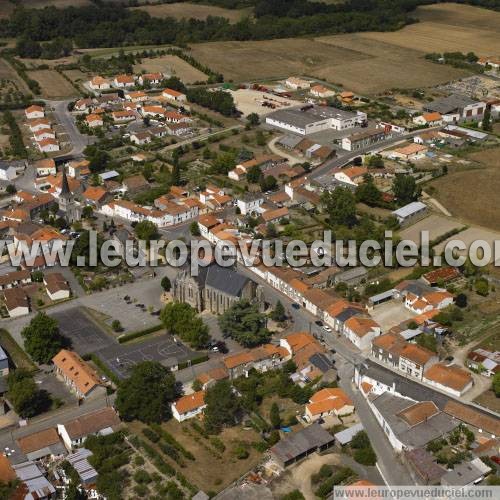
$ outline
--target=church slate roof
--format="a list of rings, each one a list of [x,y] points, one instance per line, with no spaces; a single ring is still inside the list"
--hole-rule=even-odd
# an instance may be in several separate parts
[[[218,290],[228,295],[235,296],[240,296],[243,289],[249,280],[250,279],[242,275],[232,268],[224,267],[215,264],[211,264],[208,268],[205,281],[205,285]]]

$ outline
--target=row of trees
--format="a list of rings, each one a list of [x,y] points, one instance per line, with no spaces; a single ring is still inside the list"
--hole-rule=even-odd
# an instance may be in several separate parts
[[[225,116],[231,116],[236,113],[236,109],[233,98],[231,94],[222,90],[210,91],[204,88],[193,88],[188,90],[187,94],[189,101],[218,112]]]
[[[32,9],[17,8],[6,22],[0,26],[0,37],[21,37],[38,42],[72,38],[78,47],[105,47],[121,45],[156,45],[174,43],[181,46],[188,42],[218,40],[253,40],[372,30],[384,31],[397,29],[413,21],[408,12],[426,0],[355,0],[333,5],[305,0],[252,1],[257,19],[247,17],[232,25],[226,18],[210,16],[205,20],[164,18],[151,17],[148,13],[140,10],[130,10],[121,5],[98,2],[92,5],[79,7]]]

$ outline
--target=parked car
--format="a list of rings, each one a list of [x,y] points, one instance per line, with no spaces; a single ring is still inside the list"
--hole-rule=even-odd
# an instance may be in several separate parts
[[[321,327],[323,326],[323,322],[319,320],[316,320],[315,323],[317,326]]]
[[[291,307],[297,310],[300,309],[300,305],[296,303],[292,303]]]
[[[323,328],[324,331],[328,333],[331,333],[332,331],[332,330],[328,325],[324,325]]]

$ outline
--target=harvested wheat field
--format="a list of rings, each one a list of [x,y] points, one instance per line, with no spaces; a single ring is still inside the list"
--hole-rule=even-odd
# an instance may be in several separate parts
[[[160,57],[148,59],[143,59],[142,63],[134,66],[134,72],[139,73],[143,70],[150,72],[161,72],[170,73],[179,77],[183,82],[188,84],[200,81],[206,81],[208,76],[185,61],[177,56],[169,55]]]
[[[255,79],[280,78],[295,74],[299,74],[321,78],[359,93],[375,94],[391,88],[411,88],[432,86],[469,75],[467,71],[433,63],[424,58],[425,54],[432,51],[475,51],[479,54],[490,54],[494,46],[500,44],[500,14],[489,10],[457,4],[440,4],[418,8],[415,13],[422,21],[396,32],[377,33],[373,32],[326,36],[313,39],[287,39],[252,42],[213,42],[193,45],[193,55],[202,62],[224,74],[225,78],[240,81]]]
[[[131,8],[134,10],[141,10],[147,12],[153,17],[161,17],[159,18],[172,17],[177,19],[188,18],[203,20],[209,16],[222,17],[226,18],[230,23],[235,23],[247,16],[251,15],[251,9],[228,9],[215,6],[179,2],[175,3],[154,5],[147,5]]]
[[[421,22],[408,26],[396,32],[384,33],[368,33],[363,36],[371,39],[378,40],[411,49],[416,48],[420,51],[428,53],[433,52],[460,51],[466,53],[471,51],[480,56],[491,56],[494,47],[500,47],[500,12],[477,8],[465,5],[451,4],[437,4],[417,8],[415,15]]]
[[[479,162],[482,168],[453,172],[430,183],[435,189],[433,196],[439,201],[456,217],[464,221],[476,224],[495,230],[500,230],[500,213],[497,202],[500,189],[500,147],[497,147],[469,155],[469,159]]]
[[[49,99],[74,97],[78,95],[73,86],[62,76],[57,72],[53,70],[37,70],[28,72],[29,76],[39,82],[42,92],[42,96]]]
[[[353,50],[333,47],[330,44],[308,39],[280,39],[276,40],[240,42],[212,42],[192,45],[192,53],[194,57],[213,69],[222,72],[227,80],[244,80],[288,77],[293,74],[308,74],[325,66],[332,68],[353,61],[362,61],[370,58],[370,55]]]

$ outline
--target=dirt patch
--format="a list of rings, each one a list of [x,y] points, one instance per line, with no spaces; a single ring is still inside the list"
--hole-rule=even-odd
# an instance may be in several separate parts
[[[177,56],[171,55],[167,55],[161,57],[149,59],[144,59],[142,63],[134,66],[134,72],[139,73],[143,70],[147,72],[162,72],[172,74],[180,78],[184,82],[188,84],[207,80],[207,75],[195,68],[185,61]]]
[[[212,6],[179,2],[167,4],[142,6],[132,8],[132,10],[141,10],[146,12],[153,17],[161,17],[159,18],[172,17],[178,19],[186,18],[187,19],[192,18],[201,20],[205,20],[209,16],[222,17],[227,19],[231,23],[236,23],[245,17],[251,15],[251,9],[228,9]]]
[[[420,244],[420,233],[425,230],[429,232],[429,240],[431,241],[435,240],[440,236],[450,231],[463,227],[464,225],[457,221],[448,217],[432,214],[431,215],[406,228],[400,232],[400,238],[410,240]]]
[[[41,87],[43,97],[51,99],[54,98],[66,98],[76,96],[77,93],[73,86],[61,75],[57,72],[52,70],[37,70],[35,71],[29,71],[29,76],[38,81]]]

